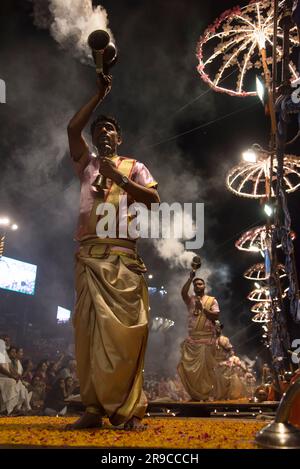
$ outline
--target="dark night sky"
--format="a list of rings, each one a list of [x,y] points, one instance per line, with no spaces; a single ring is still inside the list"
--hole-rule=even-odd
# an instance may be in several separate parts
[[[225,10],[235,5],[235,1],[181,0],[116,0],[99,2],[107,9],[110,26],[119,49],[119,60],[113,72],[113,90],[104,105],[104,111],[117,116],[123,129],[124,141],[121,153],[133,155],[147,164],[158,181],[162,201],[205,202],[205,246],[199,253],[208,263],[212,274],[209,278],[213,293],[220,301],[225,332],[236,337],[233,341],[240,350],[254,353],[261,345],[258,339],[258,326],[250,324],[249,302],[244,298],[252,286],[241,277],[245,269],[261,259],[237,251],[233,246],[238,234],[254,223],[261,224],[264,216],[258,202],[236,197],[225,188],[226,171],[239,161],[241,152],[255,142],[266,145],[268,141],[268,122],[257,98],[234,98],[211,91],[195,101],[208,87],[199,78],[195,53],[197,41],[206,27]],[[46,324],[54,320],[57,304],[71,308],[73,303],[73,259],[74,245],[72,238],[76,221],[79,187],[70,165],[66,137],[66,126],[72,115],[95,92],[95,74],[93,68],[83,65],[66,51],[61,50],[48,31],[37,29],[33,24],[31,3],[26,0],[1,0],[0,55],[0,77],[7,82],[7,104],[1,104],[0,148],[1,156],[0,213],[7,213],[19,223],[21,229],[8,237],[6,255],[39,265],[36,297],[1,292],[0,308],[13,310],[19,316],[26,307],[32,320]],[[188,271],[184,269],[171,269],[169,263],[161,259],[150,244],[145,243],[140,250],[158,285],[166,285],[173,296],[167,308],[166,316],[180,320],[174,304],[180,304],[179,290]],[[289,197],[294,230],[299,231],[298,209],[299,192]],[[178,138],[170,138],[216,119],[220,120]],[[236,113],[224,119],[219,119],[231,112]]]

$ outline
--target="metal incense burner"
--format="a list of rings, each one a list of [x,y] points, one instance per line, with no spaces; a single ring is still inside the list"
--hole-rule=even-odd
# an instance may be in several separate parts
[[[259,432],[257,434],[255,440],[258,445],[263,448],[274,449],[300,449],[300,430],[288,422],[289,417],[295,398],[300,395],[300,378],[293,383],[282,397],[276,414],[275,421],[268,425]]]

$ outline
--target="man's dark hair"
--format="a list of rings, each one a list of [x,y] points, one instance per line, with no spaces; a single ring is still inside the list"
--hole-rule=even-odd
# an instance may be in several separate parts
[[[193,279],[193,285],[195,282],[200,280],[201,281],[205,284],[205,280],[199,277],[197,277]]]
[[[3,340],[6,338],[9,338],[9,335],[4,333],[0,335],[0,339]]]
[[[93,137],[94,132],[97,125],[102,122],[108,122],[112,123],[115,127],[117,131],[119,136],[121,136],[121,128],[119,124],[115,118],[110,116],[103,115],[99,115],[92,123],[90,128],[91,136]]]

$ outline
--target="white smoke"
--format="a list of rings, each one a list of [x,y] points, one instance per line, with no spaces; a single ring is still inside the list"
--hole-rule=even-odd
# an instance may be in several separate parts
[[[79,59],[83,62],[92,64],[92,56],[87,41],[89,34],[95,30],[99,29],[107,31],[113,42],[113,36],[111,31],[108,27],[108,16],[106,10],[100,5],[94,8],[91,0],[29,0],[33,2],[33,8],[34,22],[37,27],[44,29],[49,29],[54,39],[59,43],[62,48],[71,52],[73,56]]]
[[[174,268],[178,267],[189,268],[193,257],[197,255],[195,252],[185,250],[184,241],[193,239],[196,234],[196,224],[191,213],[185,210],[185,205],[177,202],[169,205],[164,202],[160,206],[160,210],[154,210],[150,213],[147,209],[140,209],[139,214],[139,219],[141,223],[141,234],[144,230],[147,235],[142,237],[147,237],[152,243],[158,255],[164,260],[168,262],[170,268]],[[143,223],[145,226],[143,230]]]
[[[170,267],[177,267],[190,268],[193,257],[197,255],[194,252],[185,250],[183,242],[177,239],[162,239],[158,240],[153,240],[154,247],[155,247],[159,256],[166,261],[168,261]]]

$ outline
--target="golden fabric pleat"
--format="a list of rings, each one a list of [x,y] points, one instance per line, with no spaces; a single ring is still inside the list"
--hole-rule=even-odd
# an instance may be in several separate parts
[[[178,366],[178,373],[186,390],[193,400],[206,400],[212,397],[216,380],[215,370],[216,366],[215,353],[215,337],[213,332],[208,330],[203,330],[207,319],[204,313],[200,313],[194,328],[190,335],[181,345],[181,360]],[[209,310],[214,300],[214,297],[207,297],[204,306],[205,309]]]
[[[228,399],[229,395],[230,381],[230,368],[226,364],[229,357],[229,352],[220,346],[216,347],[216,353],[215,358],[217,363],[216,370],[216,382],[215,386],[214,395],[216,400],[223,400]]]
[[[141,260],[123,255],[107,254],[107,245],[98,245],[95,251],[88,249],[91,254],[87,255],[84,249],[77,252],[76,277],[76,288],[77,298],[73,320],[75,331],[75,341],[77,365],[82,401],[88,411],[95,412],[108,416],[112,424],[117,425],[124,423],[134,416],[142,418],[146,409],[147,401],[142,390],[144,358],[148,332],[148,291],[146,283],[140,272]]]
[[[106,198],[103,197],[103,193],[94,193],[94,203],[89,217],[88,226],[88,233],[96,233],[96,227],[99,217],[96,213],[99,204],[104,203],[109,203],[113,205],[118,211],[119,203],[119,198],[124,191],[120,186],[113,182],[107,194]],[[127,158],[123,158],[117,165],[117,169],[125,176],[129,178],[131,174],[135,161],[135,160]],[[116,156],[111,158],[114,163],[118,162],[118,157]]]

